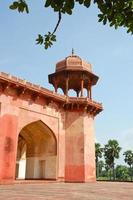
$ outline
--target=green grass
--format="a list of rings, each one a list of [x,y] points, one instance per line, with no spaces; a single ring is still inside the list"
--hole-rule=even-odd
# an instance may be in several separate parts
[[[111,179],[108,177],[99,177],[98,176],[97,181],[113,181],[113,179],[109,180]],[[133,182],[133,181],[131,181],[130,177],[129,179],[124,180],[116,179],[114,180],[120,182]]]

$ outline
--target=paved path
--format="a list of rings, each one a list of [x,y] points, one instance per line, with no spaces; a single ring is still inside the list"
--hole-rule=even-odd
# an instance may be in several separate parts
[[[0,200],[133,200],[133,183],[115,183],[103,182],[100,182],[96,183],[36,183],[24,184],[4,185],[0,185]]]

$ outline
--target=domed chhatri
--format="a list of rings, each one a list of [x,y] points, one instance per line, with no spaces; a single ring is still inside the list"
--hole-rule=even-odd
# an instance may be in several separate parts
[[[87,71],[91,72],[92,71],[91,67],[92,68],[90,63],[88,63],[79,57],[80,56],[74,55],[72,55],[65,58],[65,59],[61,61],[56,64],[56,72],[64,70],[76,70]]]
[[[80,96],[83,97],[83,89],[85,88],[87,91],[87,97],[91,99],[92,98],[92,94],[91,90],[92,86],[96,84],[98,80],[98,76],[95,75],[92,71],[92,67],[90,63],[88,63],[79,57],[80,56],[75,55],[72,53],[73,54],[60,61],[56,64],[56,68],[55,73],[49,75],[49,83],[50,83],[54,86],[55,90],[56,93],[57,91],[57,89],[60,88],[63,90],[64,94],[68,96],[68,93],[69,89],[73,89],[77,93],[77,97],[79,97],[79,94],[80,92]]]

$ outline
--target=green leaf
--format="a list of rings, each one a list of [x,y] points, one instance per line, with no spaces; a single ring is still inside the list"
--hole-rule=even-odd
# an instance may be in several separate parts
[[[84,0],[77,0],[76,1],[80,3],[78,4],[83,4]]]
[[[91,0],[85,0],[84,3],[84,5],[88,8],[90,6],[91,2]]]
[[[23,0],[20,0],[13,2],[13,4],[8,7],[13,10],[17,9],[19,11],[17,12],[22,12],[26,11],[26,13],[29,13],[29,11],[27,3]]]
[[[26,5],[25,9],[27,13],[29,13],[29,9],[27,5]]]
[[[23,12],[25,8],[24,5],[20,4],[18,8],[19,13],[20,12]]]
[[[53,45],[53,42],[57,41],[56,40],[56,35],[52,34],[54,33],[48,32],[49,33],[44,36],[44,40],[43,45],[44,43],[44,48],[47,49]]]
[[[45,43],[44,44],[45,49],[48,49],[48,45],[49,44]]]
[[[71,15],[72,14],[72,10],[69,8],[67,8],[66,11],[67,14]]]
[[[18,2],[13,2],[13,4],[8,7],[13,10],[14,10],[18,8]]]
[[[41,44],[39,45],[43,44],[44,40],[42,35],[39,34],[37,39],[36,40],[37,43],[35,44]]]
[[[71,9],[73,9],[75,4],[74,0],[69,1],[72,3],[69,4]]]
[[[114,24],[114,22],[112,22],[111,21],[110,26],[113,26]]]
[[[49,7],[51,4],[52,0],[46,0],[46,2],[44,6],[47,7]]]
[[[107,22],[107,17],[105,16],[103,20],[103,21],[104,26]]]
[[[56,35],[52,35],[51,39],[52,41],[56,41]]]
[[[99,22],[103,21],[104,15],[102,14],[98,14],[99,19],[98,22]]]
[[[61,9],[57,7],[53,9],[55,10],[53,11],[57,12]]]

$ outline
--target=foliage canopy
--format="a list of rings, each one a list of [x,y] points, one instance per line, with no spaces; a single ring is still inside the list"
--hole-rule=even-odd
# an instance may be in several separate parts
[[[133,34],[133,0],[82,0],[45,0],[44,3],[44,7],[49,7],[54,10],[53,11],[58,13],[58,21],[53,32],[49,32],[43,36],[39,33],[37,40],[37,44],[44,45],[45,49],[49,48],[56,41],[56,37],[55,32],[56,32],[61,20],[63,14],[67,14],[72,15],[76,3],[86,7],[88,8],[92,5],[90,4],[94,4],[98,7],[99,11],[98,17],[98,21],[103,23],[104,25],[108,23],[111,26],[115,27],[116,30],[119,27],[123,27],[127,29],[127,32]],[[18,10],[18,12],[24,12],[29,13],[28,3],[28,0],[16,0],[10,5],[10,9],[14,10]]]
[[[104,150],[104,155],[106,163],[111,167],[114,167],[114,160],[119,158],[119,154],[121,150],[121,148],[118,143],[117,140],[110,140],[109,139],[108,144],[105,145]]]
[[[96,163],[98,163],[98,159],[102,157],[103,149],[104,148],[102,148],[100,143],[95,143],[95,151]]]
[[[124,160],[131,168],[133,165],[133,151],[129,150],[128,150],[126,151],[125,151],[123,155],[125,156]]]

